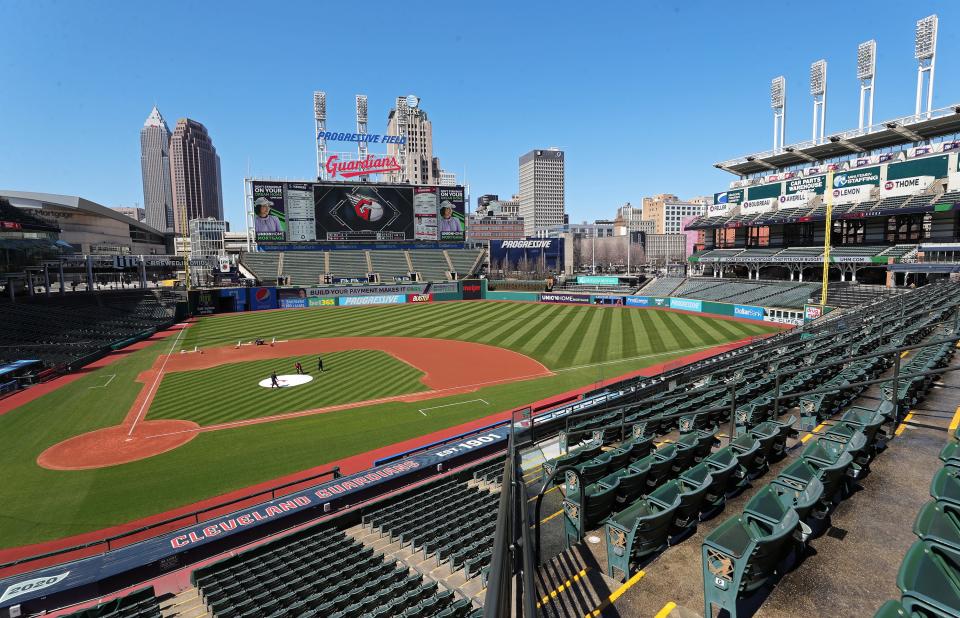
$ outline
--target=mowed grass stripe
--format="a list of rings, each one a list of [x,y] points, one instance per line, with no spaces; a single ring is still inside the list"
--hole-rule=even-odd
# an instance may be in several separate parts
[[[659,353],[666,350],[666,346],[661,335],[658,331],[659,324],[654,321],[650,314],[657,312],[644,309],[638,309],[644,333],[648,335],[650,342],[650,353]]]
[[[628,358],[639,356],[638,351],[642,342],[638,340],[634,326],[634,319],[637,311],[631,310],[623,310],[618,312],[621,324],[621,330],[623,334],[622,339],[624,343],[623,350],[624,356]]]
[[[570,329],[572,324],[579,316],[578,312],[573,308],[562,305],[558,305],[559,312],[557,317],[547,326],[532,340],[529,343],[532,347],[530,355],[539,359],[548,357],[551,351],[557,347],[557,333],[561,334],[565,333]]]
[[[612,325],[616,310],[612,308],[610,310],[602,311],[602,317],[597,334],[593,342],[592,351],[590,357],[590,363],[598,363],[605,359],[615,355],[610,353],[614,351],[615,341],[612,335]],[[618,347],[622,352],[622,342]]]
[[[593,347],[598,337],[604,316],[608,312],[592,310],[588,307],[583,308],[587,313],[587,318],[582,327],[576,332],[574,336],[579,342],[574,354],[572,361],[572,366],[579,366],[590,364],[593,354]]]
[[[539,321],[543,308],[533,304],[522,305],[522,307],[512,319],[500,320],[498,324],[493,329],[488,329],[476,337],[481,343],[486,343],[492,345],[499,345],[503,337],[521,325],[528,321]]]
[[[557,367],[568,367],[573,365],[573,358],[577,351],[583,344],[582,331],[591,314],[588,307],[569,307],[570,311],[575,315],[575,319],[566,325],[563,331],[555,333],[554,344],[548,356]]]
[[[205,425],[267,416],[428,390],[421,380],[422,372],[383,352],[375,350],[352,350],[324,355],[326,372],[317,372],[311,362],[315,357],[295,357],[228,364],[204,370],[171,373],[164,376],[148,415],[149,419],[170,418],[189,420]],[[303,385],[277,389],[260,387],[258,382],[269,377],[272,370],[281,375],[293,374],[297,359],[315,379]]]
[[[529,341],[536,335],[542,332],[557,314],[561,311],[563,307],[559,305],[541,312],[533,319],[529,319],[522,323],[517,325],[514,331],[506,336],[502,340],[498,345],[509,348],[515,347],[527,347]]]
[[[745,337],[753,331],[748,324],[739,323],[734,321],[716,320],[711,320],[707,327],[718,333],[720,337],[725,340],[737,340]]]

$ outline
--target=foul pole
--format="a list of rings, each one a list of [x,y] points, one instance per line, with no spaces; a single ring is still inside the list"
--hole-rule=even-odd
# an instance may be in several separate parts
[[[830,260],[831,233],[832,227],[833,188],[834,171],[830,170],[825,177],[824,195],[826,202],[824,244],[822,277],[821,308],[827,304],[828,296],[828,280]]]

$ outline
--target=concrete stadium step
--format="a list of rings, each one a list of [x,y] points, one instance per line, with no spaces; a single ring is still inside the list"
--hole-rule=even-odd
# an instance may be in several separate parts
[[[191,586],[174,596],[161,602],[160,606],[161,614],[164,618],[201,618],[213,616],[204,604],[199,592],[195,587]]]
[[[453,591],[463,598],[471,599],[476,607],[482,606],[484,587],[479,576],[466,580],[462,567],[455,572],[450,569],[448,561],[438,566],[436,555],[426,556],[422,550],[414,551],[410,545],[402,546],[399,541],[391,541],[389,536],[381,536],[379,530],[358,524],[344,531],[347,535],[377,552],[383,553],[387,559],[399,561],[414,573],[421,575],[425,582],[435,581],[444,588]]]
[[[539,567],[535,576],[539,615],[545,618],[581,618],[586,615],[592,616],[594,611],[601,607],[611,592],[617,589],[620,584],[603,574],[603,566],[597,564],[592,555],[581,544],[564,551]]]

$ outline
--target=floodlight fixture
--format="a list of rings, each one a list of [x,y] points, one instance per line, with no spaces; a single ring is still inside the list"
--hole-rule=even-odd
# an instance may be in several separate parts
[[[857,78],[861,80],[871,79],[875,76],[876,64],[876,41],[872,39],[859,44],[857,52]]]
[[[811,64],[810,71],[810,94],[816,96],[821,96],[825,94],[826,83],[826,61],[822,59]]]
[[[915,59],[920,60],[930,59],[934,57],[936,50],[938,22],[938,16],[934,14],[917,21],[916,25],[915,48]]]
[[[325,92],[319,91],[314,91],[314,111],[316,120],[326,120],[326,96]]]
[[[785,78],[782,76],[778,76],[772,80],[771,85],[770,98],[771,96],[771,108],[775,110],[781,109],[784,107],[785,95]]]
[[[367,95],[358,94],[356,97],[356,109],[357,119],[359,123],[361,121],[366,122],[368,118]]]

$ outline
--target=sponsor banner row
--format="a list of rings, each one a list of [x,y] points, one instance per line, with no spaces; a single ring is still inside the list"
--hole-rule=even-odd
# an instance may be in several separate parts
[[[577,284],[588,285],[607,285],[614,286],[619,285],[620,281],[618,277],[610,276],[578,276],[576,280]]]
[[[585,295],[561,293],[542,293],[540,296],[540,302],[557,303],[590,304],[591,302],[591,295]]]

